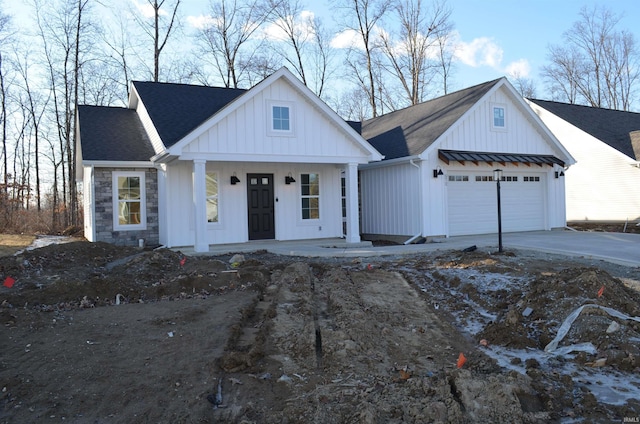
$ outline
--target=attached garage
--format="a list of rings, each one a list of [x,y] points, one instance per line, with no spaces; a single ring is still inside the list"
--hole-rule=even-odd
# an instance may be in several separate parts
[[[449,232],[450,236],[475,234],[496,233],[498,228],[497,213],[497,185],[491,172],[475,171],[449,171],[446,180],[447,210],[448,214]],[[547,229],[546,216],[546,195],[545,173],[525,172],[511,172],[503,172],[503,178],[501,182],[501,205],[502,229],[506,232],[541,230]]]
[[[479,234],[490,234],[498,232],[496,181],[493,176],[494,169],[502,169],[501,190],[502,232],[549,230],[566,226],[564,173],[575,161],[506,79],[502,78],[462,90],[363,122],[361,135],[386,157],[382,162],[360,165],[362,236],[369,239],[386,238],[407,243],[420,239]]]

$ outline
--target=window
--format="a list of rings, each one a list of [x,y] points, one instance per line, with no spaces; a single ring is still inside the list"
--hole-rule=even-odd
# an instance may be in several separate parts
[[[218,213],[218,174],[215,172],[207,172],[205,176],[206,180],[205,182],[206,188],[206,210],[207,222],[212,223],[217,223],[219,218]]]
[[[492,112],[493,114],[492,119],[492,128],[499,130],[506,130],[506,125],[505,106],[501,105],[492,105]]]
[[[483,175],[485,176],[476,176],[475,179],[476,182],[489,182],[493,181],[493,176],[489,176]]]
[[[538,182],[540,181],[540,177],[538,176],[524,176],[523,179],[526,182]]]
[[[448,177],[448,181],[457,182],[464,182],[469,181],[469,176],[465,175],[449,175]]]
[[[272,114],[273,118],[273,130],[280,131],[290,131],[290,115],[289,108],[284,106],[273,106]]]
[[[293,103],[284,101],[267,101],[268,123],[267,134],[271,136],[293,136],[294,134]]]
[[[113,179],[114,207],[114,230],[138,230],[146,228],[145,199],[145,183],[144,172],[113,172]]]
[[[301,174],[301,196],[302,218],[304,220],[315,219],[319,219],[319,174],[310,174]]]

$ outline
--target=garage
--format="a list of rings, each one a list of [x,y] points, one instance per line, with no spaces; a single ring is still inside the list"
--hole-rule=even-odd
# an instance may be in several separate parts
[[[492,171],[456,171],[452,170],[447,172],[446,179],[447,211],[450,236],[476,234],[497,233],[498,229],[497,216],[497,190]],[[546,215],[546,194],[545,173],[528,171],[505,171],[501,183],[502,227],[503,232],[543,230],[547,228]]]

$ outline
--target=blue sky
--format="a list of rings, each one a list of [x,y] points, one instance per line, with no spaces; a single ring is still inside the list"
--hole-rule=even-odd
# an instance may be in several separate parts
[[[577,20],[580,9],[584,6],[604,5],[622,17],[618,28],[634,32],[636,42],[640,43],[640,0],[603,0],[599,1],[577,0],[448,0],[448,5],[453,8],[452,20],[459,35],[459,40],[463,48],[460,59],[457,63],[452,88],[459,89],[503,76],[516,68],[521,76],[535,80],[537,98],[549,98],[540,76],[541,67],[547,63],[547,53],[549,44],[560,44],[563,34]],[[186,18],[202,16],[208,12],[209,0],[181,0],[182,15]],[[328,0],[306,0],[308,9],[320,16],[327,27],[334,24]],[[25,11],[25,0],[1,0],[6,12],[15,16],[15,24],[20,27]],[[111,0],[115,3],[144,5],[148,0]],[[185,23],[191,22],[185,18]]]

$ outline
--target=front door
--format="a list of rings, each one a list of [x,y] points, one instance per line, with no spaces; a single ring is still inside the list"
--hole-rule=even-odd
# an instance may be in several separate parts
[[[247,174],[248,202],[248,218],[249,240],[275,239],[274,216],[273,174]]]

